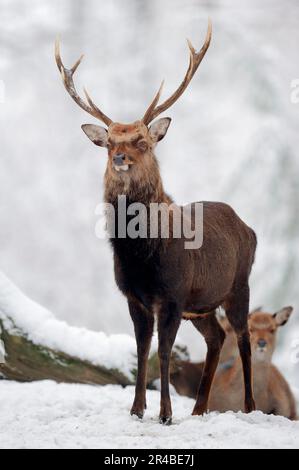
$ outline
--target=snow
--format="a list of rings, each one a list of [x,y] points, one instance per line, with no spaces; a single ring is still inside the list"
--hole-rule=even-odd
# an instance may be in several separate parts
[[[108,335],[103,332],[96,332],[80,327],[71,326],[65,322],[57,319],[50,311],[27,297],[4,273],[0,271],[0,317],[8,330],[12,330],[17,334],[19,330],[26,334],[29,340],[36,344],[45,346],[89,362],[95,365],[104,366],[110,369],[117,369],[127,376],[129,380],[133,380],[133,372],[137,367],[136,344],[135,338],[127,334],[116,334]],[[154,335],[151,348],[151,355],[157,350],[157,336]],[[4,346],[0,341],[0,360],[5,353]],[[178,337],[174,345],[184,346]],[[176,353],[183,355],[178,349]]]
[[[134,393],[134,387],[123,388],[119,386],[99,386],[59,384],[49,381],[45,381],[25,384],[0,380],[0,448],[206,448],[290,448],[299,447],[299,422],[292,422],[284,418],[264,415],[258,411],[249,415],[229,412],[224,414],[211,413],[202,417],[192,417],[193,400],[177,395],[172,386],[171,390],[174,418],[173,425],[169,427],[161,426],[158,422],[160,395],[158,391],[147,391],[147,409],[143,422],[129,415]],[[131,378],[131,370],[136,367],[135,340],[127,335],[107,335],[102,332],[92,332],[83,328],[73,327],[55,318],[53,314],[24,295],[4,274],[0,272],[0,317],[7,328],[14,329],[16,334],[20,328],[35,343],[45,345],[100,365],[119,368]],[[159,380],[154,383],[159,390]],[[294,391],[299,398],[299,390]]]
[[[57,320],[51,312],[30,299],[25,295],[0,271],[0,318],[5,322],[5,326],[10,329],[14,329],[14,324],[26,334],[31,341],[68,354],[90,362],[95,365],[103,365],[108,368],[116,368],[123,372],[128,378],[132,378],[132,371],[136,366],[136,344],[134,338],[126,334],[122,334],[108,335],[103,332],[98,332],[90,331],[84,328],[74,327],[70,326],[66,322]]]
[[[0,448],[7,448],[130,448],[263,448],[299,448],[299,422],[292,422],[282,417],[266,416],[259,412],[255,412],[248,415],[230,412],[223,414],[212,413],[201,417],[191,417],[193,400],[177,396],[172,397],[174,420],[172,426],[163,426],[158,423],[159,395],[158,391],[148,391],[147,396],[148,407],[143,422],[129,415],[134,391],[133,387],[122,388],[118,386],[111,385],[99,387],[94,386],[58,384],[48,381],[25,384],[2,381],[0,385],[1,394],[0,409]]]
[[[78,4],[74,11],[73,1],[31,1],[29,6],[20,0],[3,0],[3,22],[0,34],[4,47],[0,62],[7,98],[1,105],[0,116],[3,164],[0,171],[1,221],[1,268],[12,274],[25,289],[69,322],[103,330],[98,332],[72,326],[56,319],[51,312],[28,298],[0,272],[0,317],[10,329],[16,324],[31,340],[99,365],[118,368],[130,378],[136,365],[135,340],[127,334],[107,334],[133,331],[125,300],[115,287],[111,252],[108,243],[97,239],[94,233],[96,219],[94,212],[103,191],[101,181],[106,162],[103,150],[98,155],[81,134],[80,127],[84,118],[65,94],[53,61],[53,40],[59,31],[63,35],[64,55],[67,64],[83,50],[89,55],[79,78],[92,90],[102,90],[99,95],[103,107],[120,120],[134,120],[149,100],[163,73],[167,78],[165,96],[178,85],[187,57],[183,38],[190,35],[195,45],[200,44],[211,8],[204,4],[195,15],[189,1],[153,1],[148,13],[140,8],[138,0],[123,2],[116,0],[99,9],[96,0]],[[181,103],[171,111],[174,119],[166,140],[159,145],[158,154],[165,188],[180,202],[203,199],[222,200],[231,204],[258,235],[258,251],[251,279],[252,307],[260,304],[273,311],[289,304],[298,305],[298,151],[298,105],[291,105],[289,99],[290,83],[296,76],[298,27],[295,22],[298,2],[291,0],[287,12],[282,2],[273,1],[273,9],[251,0],[237,7],[220,2],[213,10],[214,36],[208,59]],[[23,447],[128,447],[132,446],[175,447],[298,447],[298,423],[254,413],[248,416],[230,413],[220,416],[213,414],[200,418],[190,417],[192,402],[185,398],[173,397],[175,419],[172,428],[161,428],[157,423],[159,392],[149,391],[149,407],[143,424],[127,416],[133,396],[132,388],[59,385],[49,382],[22,385],[0,381],[0,446]],[[278,345],[274,360],[291,384],[299,389],[299,315],[281,331],[284,338]],[[182,333],[195,359],[203,359],[200,336],[186,323]],[[124,81],[115,71],[115,60],[122,65]],[[172,8],[172,28],[177,34],[169,34],[169,4]],[[143,57],[153,50],[155,66]],[[37,61],[32,45],[37,43],[41,52]],[[169,51],[175,51],[177,61],[169,60]],[[0,341],[0,359],[6,353]],[[144,86],[144,77],[150,77],[148,86]],[[136,45],[136,54],[127,54]]]

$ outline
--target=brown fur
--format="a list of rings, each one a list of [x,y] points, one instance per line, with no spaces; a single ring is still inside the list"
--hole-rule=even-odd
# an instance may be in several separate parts
[[[249,296],[248,280],[254,259],[256,244],[255,234],[227,204],[214,202],[203,202],[203,245],[200,249],[185,250],[186,237],[174,238],[171,232],[169,238],[132,238],[110,237],[114,253],[115,276],[117,284],[128,300],[129,311],[134,324],[138,356],[138,368],[135,397],[131,412],[142,418],[145,407],[147,358],[153,331],[153,315],[157,314],[161,384],[161,397],[160,420],[164,423],[170,423],[172,414],[169,390],[169,364],[171,351],[182,317],[186,311],[194,326],[205,338],[207,345],[207,358],[201,374],[201,379],[193,414],[201,414],[206,411],[211,386],[218,362],[225,335],[215,316],[215,309],[222,305],[231,324],[238,337],[238,345],[242,360],[245,385],[245,409],[250,413],[254,408],[251,379],[250,344],[247,323]],[[141,120],[131,124],[110,123],[108,130],[92,125],[84,125],[83,130],[94,143],[108,148],[108,161],[105,177],[105,201],[114,206],[116,215],[116,227],[118,222],[118,195],[125,195],[127,206],[136,202],[143,203],[148,210],[151,203],[166,203],[170,216],[180,209],[164,191],[157,160],[154,153],[155,146],[165,135],[170,122],[170,118],[161,118],[148,128]],[[195,225],[195,202],[191,206],[191,220],[193,230]]]
[[[110,143],[110,147],[108,147],[108,162],[104,180],[105,192],[104,198],[106,202],[116,201],[119,194],[130,194],[130,198],[135,201],[148,203],[153,202],[161,202],[172,203],[171,198],[165,194],[159,171],[158,163],[153,153],[154,143],[150,137],[147,127],[140,120],[132,124],[124,124],[114,123],[108,127],[108,143]],[[124,153],[126,156],[124,163],[131,165],[130,174],[126,173],[120,174],[116,172],[113,166],[113,157],[119,153]],[[147,148],[145,152],[141,152],[134,143],[141,139],[146,140]]]

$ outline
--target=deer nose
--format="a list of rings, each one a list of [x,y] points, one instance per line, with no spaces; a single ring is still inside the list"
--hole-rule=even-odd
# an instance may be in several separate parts
[[[263,339],[259,339],[258,342],[258,346],[262,348],[264,348],[266,346],[267,342]]]
[[[113,157],[113,161],[114,165],[118,166],[122,166],[124,163],[125,158],[125,154],[123,153],[118,153],[120,154],[115,154]]]

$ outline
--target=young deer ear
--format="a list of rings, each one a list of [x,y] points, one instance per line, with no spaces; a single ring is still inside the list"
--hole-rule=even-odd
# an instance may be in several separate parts
[[[156,121],[150,126],[149,131],[150,136],[154,143],[156,143],[163,139],[166,134],[171,121],[171,118],[166,117],[168,118],[161,118]]]
[[[84,132],[88,137],[95,145],[103,147],[107,147],[108,137],[108,133],[106,129],[104,127],[91,124],[85,124],[81,126],[81,127]]]
[[[286,324],[293,310],[293,307],[289,306],[290,307],[285,307],[279,311],[273,314],[273,316],[275,319],[277,326],[282,326]]]
[[[255,308],[251,311],[250,311],[248,316],[249,316],[255,313],[260,312],[261,312],[263,307],[261,306]]]

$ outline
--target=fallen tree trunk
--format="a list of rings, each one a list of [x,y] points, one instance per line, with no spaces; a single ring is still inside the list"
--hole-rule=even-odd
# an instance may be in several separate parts
[[[134,339],[128,335],[115,334],[110,336],[102,332],[91,331],[81,328],[68,325],[64,322],[55,318],[51,312],[29,298],[19,289],[0,271],[0,378],[8,380],[27,382],[38,380],[52,380],[60,382],[103,385],[108,384],[118,384],[124,386],[134,384],[137,371],[136,343]],[[171,373],[178,373],[181,367],[182,362],[189,357],[186,348],[176,345],[171,360]],[[153,383],[159,376],[159,364],[157,353],[153,353],[149,359],[148,378],[148,387],[154,387]]]
[[[2,379],[29,382],[39,380],[52,380],[59,382],[102,385],[111,384],[118,384],[124,386],[130,385],[134,383],[135,370],[132,371],[133,379],[131,380],[117,369],[110,369],[103,366],[96,366],[88,362],[42,345],[38,345],[29,340],[26,334],[17,328],[15,324],[13,328],[5,328],[4,322],[0,320],[0,339],[3,344],[5,353],[3,362],[0,361],[0,374]],[[174,350],[171,361],[171,374],[177,377],[184,361],[181,358],[183,354],[187,358],[187,350],[177,346]],[[149,360],[148,381],[148,386],[152,389],[154,381],[159,377],[159,365],[157,353],[153,353]]]
[[[1,319],[0,324],[1,330],[0,337],[4,345],[5,354],[4,363],[0,364],[0,371],[3,379],[20,381],[24,382],[49,379],[59,382],[91,384],[119,384],[124,386],[131,383],[126,376],[115,368],[110,370],[102,366],[95,366],[87,362],[41,345],[36,345],[26,337],[26,335],[19,331],[13,334],[5,328]]]

